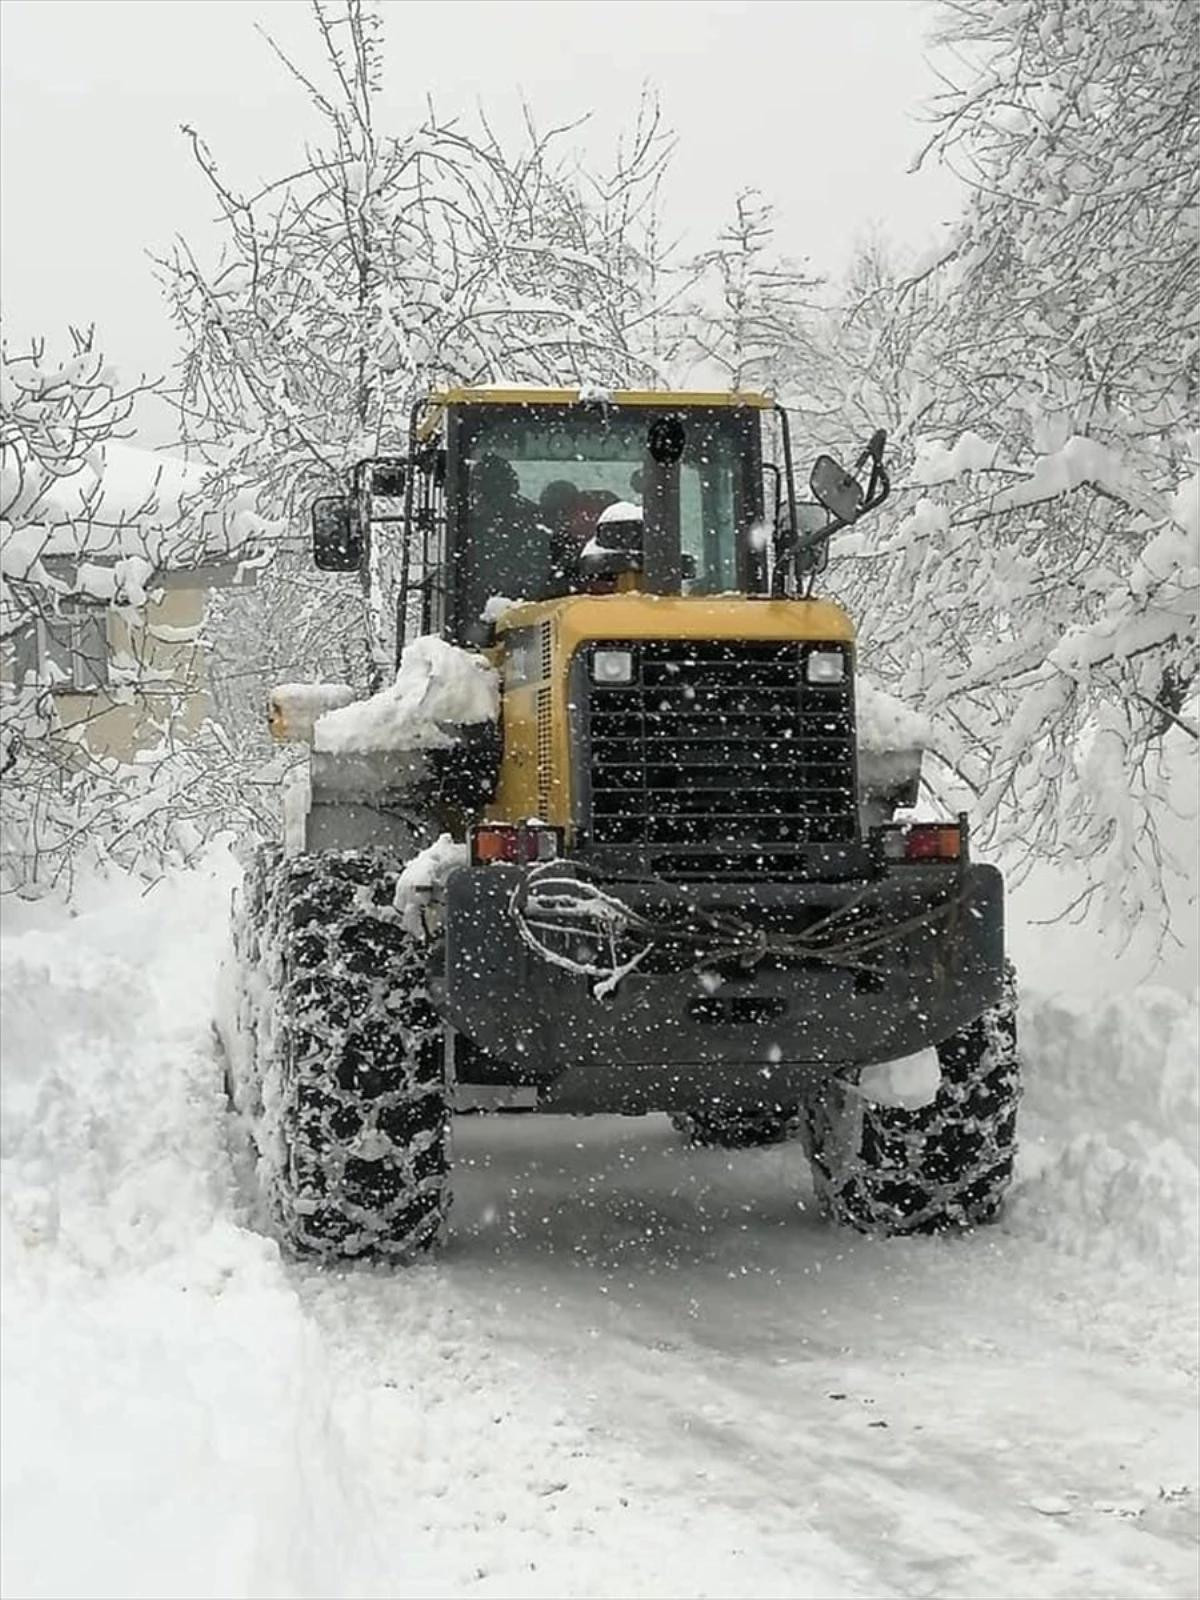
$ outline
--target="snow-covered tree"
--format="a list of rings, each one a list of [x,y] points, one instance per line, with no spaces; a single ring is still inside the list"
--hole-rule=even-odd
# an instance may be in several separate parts
[[[974,291],[979,324],[993,337],[992,365],[1015,374],[1036,350],[1030,385],[1078,431],[1162,440],[1185,420],[1197,394],[1197,228],[1200,223],[1200,175],[1195,158],[1200,102],[1200,37],[1191,0],[1060,0],[952,0],[934,37],[957,55],[982,64],[935,104],[938,127],[931,147],[969,183],[973,197],[957,243],[961,281]],[[984,297],[991,284],[1002,293]]]
[[[668,147],[649,99],[607,174],[583,173],[568,159],[562,127],[542,134],[528,118],[523,137],[507,146],[482,117],[473,130],[430,113],[419,128],[386,134],[377,123],[382,57],[380,14],[361,0],[313,6],[328,82],[309,76],[279,52],[285,66],[304,86],[324,134],[288,176],[246,193],[224,178],[204,141],[189,129],[193,151],[218,200],[225,233],[223,258],[210,270],[183,240],[161,266],[183,343],[181,405],[187,440],[213,465],[218,489],[254,489],[263,508],[288,520],[297,553],[305,541],[304,514],[316,494],[336,492],[348,467],[361,458],[404,450],[413,399],[439,385],[497,382],[618,384],[652,377],[657,258],[656,191]],[[350,642],[364,637],[362,597],[346,584],[317,579],[287,546],[261,593],[266,614],[258,631],[276,674],[345,673]]]
[[[782,257],[775,247],[774,208],[752,187],[736,194],[733,219],[720,231],[713,247],[699,254],[690,265],[693,278],[680,309],[677,362],[694,380],[742,391],[764,391],[778,396],[812,381],[813,352],[807,325],[819,311],[817,296],[823,281],[809,273],[802,264]]]
[[[94,530],[88,553],[109,554],[118,562],[136,560],[141,553],[129,537],[153,504],[153,489],[131,517],[125,508],[113,518],[102,509],[102,478],[93,469],[108,444],[123,436],[141,386],[125,389],[95,346],[92,331],[71,330],[72,354],[66,361],[47,360],[44,342],[37,342],[26,354],[12,355],[6,343],[0,356],[0,516],[3,536],[0,597],[0,637],[9,640],[35,615],[43,615],[74,588],[87,588],[88,570],[71,582],[52,573],[53,558],[85,553],[52,504],[61,485],[87,485],[75,491],[80,522]],[[116,584],[127,578],[135,585],[147,574],[127,567],[116,572]]]
[[[1198,342],[1196,229],[1200,214],[1200,174],[1194,159],[1200,99],[1200,40],[1189,5],[1139,0],[946,0],[939,37],[962,67],[935,108],[938,125],[931,145],[972,187],[966,216],[936,263],[892,284],[874,340],[886,368],[888,339],[920,329],[893,402],[911,468],[893,514],[845,545],[848,586],[871,599],[868,637],[898,687],[938,715],[948,758],[975,789],[995,837],[1046,858],[1089,861],[1094,879],[1134,917],[1155,901],[1162,870],[1157,823],[1164,802],[1163,746],[1197,738],[1188,706],[1197,675]]]

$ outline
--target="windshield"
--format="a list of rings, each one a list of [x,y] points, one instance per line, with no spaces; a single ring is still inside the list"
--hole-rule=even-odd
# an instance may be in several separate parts
[[[450,469],[465,476],[466,495],[455,496],[467,523],[457,535],[464,624],[480,614],[490,597],[544,598],[578,588],[578,558],[605,508],[624,501],[640,507],[648,423],[659,411],[645,406],[610,407],[496,405],[463,414]],[[680,473],[680,518],[686,594],[757,591],[762,585],[761,562],[747,535],[762,515],[757,413],[737,408],[693,408],[679,411],[687,435]]]

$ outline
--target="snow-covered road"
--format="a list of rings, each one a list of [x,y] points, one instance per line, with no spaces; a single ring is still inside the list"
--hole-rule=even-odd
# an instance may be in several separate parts
[[[229,873],[222,867],[8,935],[4,947],[3,1593],[7,1596],[698,1596],[1189,1597],[1197,1594],[1197,1007],[1168,989],[1144,989],[1095,1011],[1027,986],[1024,1026],[1028,1067],[1020,1180],[1003,1224],[963,1239],[878,1242],[828,1229],[812,1211],[807,1167],[797,1148],[732,1154],[683,1150],[665,1119],[461,1118],[455,1128],[457,1193],[452,1244],[440,1263],[406,1272],[321,1272],[287,1263],[250,1228],[232,1160],[209,1024]]]

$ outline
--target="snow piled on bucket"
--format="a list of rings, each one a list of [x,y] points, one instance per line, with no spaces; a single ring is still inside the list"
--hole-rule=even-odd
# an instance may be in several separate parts
[[[330,711],[348,706],[355,701],[355,691],[346,684],[314,683],[281,683],[270,690],[268,696],[268,714],[271,727],[285,733],[290,740],[311,741],[313,728],[317,719]]]
[[[370,1528],[358,1505],[357,1471],[335,1418],[324,1345],[303,1315],[274,1244],[238,1226],[223,1091],[211,1040],[212,986],[234,869],[225,857],[205,871],[163,882],[149,895],[109,889],[104,908],[4,938],[0,985],[4,1022],[0,1207],[3,1284],[0,1590],[22,1596],[336,1595],[365,1593],[346,1530]]]
[[[365,700],[325,713],[315,721],[314,748],[323,752],[350,752],[447,748],[455,740],[446,725],[467,725],[496,720],[499,713],[499,676],[482,655],[457,647],[435,636],[421,636],[404,648],[395,683]]]
[[[931,746],[933,735],[932,726],[928,718],[889,693],[880,689],[860,674],[855,685],[855,707],[857,738],[860,749],[878,753],[892,753],[925,750]]]

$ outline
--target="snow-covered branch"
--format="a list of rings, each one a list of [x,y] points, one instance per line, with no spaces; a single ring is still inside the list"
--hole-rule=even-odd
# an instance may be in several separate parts
[[[940,37],[972,65],[936,102],[933,151],[969,170],[974,191],[964,217],[927,269],[903,268],[867,279],[851,321],[872,336],[857,346],[856,367],[892,432],[899,489],[885,513],[853,539],[854,561],[834,565],[832,577],[858,611],[868,659],[888,663],[888,680],[959,741],[959,765],[978,789],[994,834],[1021,851],[1087,861],[1099,887],[1132,914],[1155,901],[1164,865],[1156,834],[1173,746],[1189,747],[1198,672],[1200,381],[1195,226],[1200,213],[1200,176],[1193,158],[1200,114],[1200,39],[1186,4],[1067,0],[956,0],[941,7]]]

